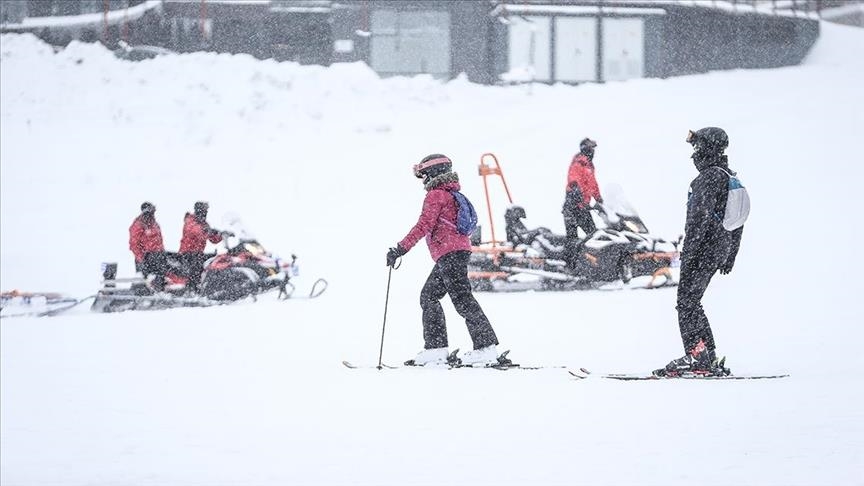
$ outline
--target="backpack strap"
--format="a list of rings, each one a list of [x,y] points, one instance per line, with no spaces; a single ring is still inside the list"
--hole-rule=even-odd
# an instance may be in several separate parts
[[[730,172],[723,168],[719,166],[714,165],[709,167],[717,169],[727,175],[727,186],[724,191],[728,191],[728,187],[729,183],[733,176]],[[714,218],[718,221],[722,223],[723,219],[723,212],[725,210],[725,203],[724,205],[724,210],[722,211],[718,211],[714,213]],[[727,196],[727,204],[728,202],[728,194]]]
[[[713,165],[715,166],[711,166],[711,168],[715,168],[726,174],[729,178],[734,177],[732,173],[723,168],[719,166]]]
[[[457,224],[446,219],[442,217],[442,213],[439,213],[438,220],[439,223],[443,223],[454,228],[457,228]],[[457,220],[458,218],[459,205],[458,201],[453,193],[454,191],[445,189],[444,191],[448,193],[451,197],[453,201],[456,206],[457,216]]]

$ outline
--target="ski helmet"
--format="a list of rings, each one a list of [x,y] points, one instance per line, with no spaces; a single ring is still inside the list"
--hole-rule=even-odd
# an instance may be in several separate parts
[[[432,154],[423,158],[420,163],[413,166],[413,172],[416,178],[424,179],[424,182],[430,178],[452,171],[452,162],[447,156],[440,154]]]
[[[154,205],[150,202],[143,202],[140,207],[141,213],[146,214],[151,214],[155,213],[155,205]]]
[[[722,154],[729,144],[728,136],[723,129],[716,127],[705,127],[695,132],[689,131],[686,141],[694,147],[695,152],[704,154],[715,155]]]
[[[584,138],[580,143],[580,152],[591,157],[594,153],[594,149],[597,145],[596,141],[589,138]]]
[[[199,201],[194,204],[194,214],[200,218],[206,218],[209,208],[209,204],[203,201]]]

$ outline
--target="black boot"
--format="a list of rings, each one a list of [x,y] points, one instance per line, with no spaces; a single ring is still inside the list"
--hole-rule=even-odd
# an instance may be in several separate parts
[[[705,342],[701,340],[695,346],[682,357],[673,360],[664,367],[653,371],[654,376],[669,377],[676,377],[686,375],[700,375],[705,376],[720,375],[725,376],[731,373],[725,367],[725,357],[721,360],[717,360],[715,350],[706,348]]]

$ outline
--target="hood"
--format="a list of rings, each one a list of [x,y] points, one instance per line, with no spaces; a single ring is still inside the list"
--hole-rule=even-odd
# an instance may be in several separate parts
[[[460,190],[458,174],[454,172],[448,172],[433,178],[423,185],[427,191],[435,189],[450,190]]]

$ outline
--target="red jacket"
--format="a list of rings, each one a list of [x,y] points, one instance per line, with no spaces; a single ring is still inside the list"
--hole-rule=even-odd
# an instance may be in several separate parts
[[[217,233],[212,231],[206,222],[200,222],[193,214],[187,213],[184,219],[184,225],[180,244],[179,253],[203,253],[208,239],[212,243],[218,243],[222,241],[222,237]]]
[[[154,220],[150,225],[142,221],[141,216],[139,216],[133,222],[129,229],[129,248],[133,252],[136,263],[142,262],[146,253],[164,251],[164,245],[160,225]]]
[[[399,244],[406,251],[410,250],[421,238],[425,237],[432,259],[437,262],[440,257],[453,251],[470,250],[470,241],[468,236],[459,233],[456,226],[457,214],[457,204],[453,195],[447,191],[452,190],[460,190],[459,182],[450,182],[428,190],[424,200],[422,211],[418,221],[405,237]]]
[[[592,161],[585,154],[579,153],[573,159],[569,167],[566,190],[570,190],[573,183],[577,184],[582,195],[583,201],[580,207],[585,207],[589,204],[592,197],[600,203],[601,197],[597,182],[594,175],[595,169]]]

